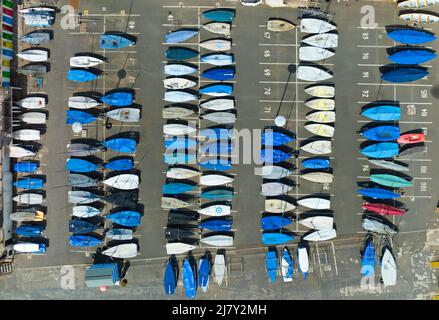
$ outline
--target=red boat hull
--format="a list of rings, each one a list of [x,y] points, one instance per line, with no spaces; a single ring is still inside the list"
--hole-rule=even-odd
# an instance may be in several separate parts
[[[411,144],[422,142],[426,141],[425,140],[425,135],[422,133],[407,133],[409,134],[404,134],[400,136],[397,140],[398,143]]]
[[[383,204],[364,204],[362,205],[363,209],[376,213],[380,215],[403,215],[405,214],[405,210],[396,208],[395,207]]]

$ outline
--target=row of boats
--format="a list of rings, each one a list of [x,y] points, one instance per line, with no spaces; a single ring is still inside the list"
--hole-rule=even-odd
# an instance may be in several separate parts
[[[76,139],[67,145],[67,156],[65,168],[68,172],[67,176],[68,184],[73,190],[68,193],[69,202],[73,204],[72,217],[69,223],[69,244],[74,247],[91,248],[99,246],[105,242],[105,247],[96,249],[97,253],[117,259],[127,259],[137,257],[139,248],[138,241],[133,238],[136,228],[140,225],[143,214],[139,209],[136,196],[130,201],[121,201],[111,210],[104,215],[104,204],[99,200],[108,200],[108,197],[101,196],[102,193],[108,194],[112,191],[117,195],[123,193],[137,193],[140,181],[140,172],[135,169],[134,154],[140,138],[133,132],[121,132],[113,137],[106,137],[102,143],[88,139]],[[93,122],[101,118],[110,129],[109,119],[119,121],[123,124],[140,121],[141,106],[134,103],[135,99],[135,91],[127,88],[117,88],[107,91],[104,95],[79,92],[68,98],[68,108],[66,118],[66,124],[71,125],[74,132],[80,132],[82,126]],[[69,80],[82,83],[97,79],[89,75],[98,73],[94,67],[108,62],[106,58],[92,53],[79,53],[69,59],[71,68],[66,76]],[[116,32],[101,34],[100,47],[107,49],[119,49],[135,44],[135,40],[129,41],[130,35]],[[113,151],[117,155],[105,162],[96,156],[99,152]]]
[[[185,294],[188,298],[195,298],[199,286],[202,290],[206,294],[211,276],[219,287],[227,276],[227,268],[225,250],[219,249],[216,254],[212,264],[212,258],[209,251],[199,258],[198,265],[194,256],[190,253],[183,259],[182,266],[182,282]],[[177,287],[179,278],[179,269],[178,261],[175,255],[171,255],[165,266],[164,273],[164,290],[166,295],[173,295]]]
[[[17,177],[13,184],[16,189],[22,191],[12,198],[17,203],[16,210],[9,216],[14,222],[14,230],[17,240],[13,247],[16,253],[23,253],[42,254],[46,252],[47,240],[44,236],[47,208],[43,207],[45,193],[44,186],[46,182],[46,176],[42,174],[39,161],[34,158],[38,156],[38,144],[46,128],[46,122],[48,115],[44,108],[49,100],[45,94],[33,93],[14,103],[18,109],[13,108],[13,129],[17,124],[21,129],[12,131],[12,139],[21,143],[10,146],[10,157],[18,159],[12,162],[12,171]],[[19,15],[23,18],[25,25],[33,27],[53,26],[56,14],[55,9],[47,7],[31,7],[19,10]],[[20,61],[41,62],[50,60],[49,49],[37,47],[30,47],[16,54]],[[36,39],[28,41],[32,36],[22,37],[20,42],[27,46],[35,46],[42,42],[51,42],[53,33],[46,29],[44,40],[40,41]],[[32,35],[39,31],[32,31],[27,35]]]
[[[227,172],[232,169],[231,157],[233,150],[232,136],[233,125],[236,120],[236,107],[233,95],[234,83],[226,82],[234,79],[236,71],[231,38],[232,23],[235,17],[235,10],[219,8],[202,12],[201,17],[208,21],[197,28],[183,28],[171,31],[165,37],[164,43],[167,47],[165,54],[167,61],[163,71],[167,77],[164,81],[165,92],[164,101],[171,103],[163,108],[163,118],[168,120],[163,128],[165,149],[164,161],[168,166],[165,183],[162,187],[162,208],[169,211],[165,235],[167,240],[166,249],[168,254],[181,254],[196,248],[200,244],[221,248],[233,246],[234,239],[232,209],[234,175]],[[183,277],[187,297],[195,296],[194,285],[191,290],[187,288],[188,283],[196,284],[196,279],[187,264],[183,271]],[[199,118],[215,124],[206,128],[199,128],[197,124]],[[201,31],[210,36],[215,33],[216,37],[201,41]],[[208,53],[203,54],[188,47],[195,46]],[[199,197],[193,194],[202,188]],[[192,274],[192,281],[184,279]],[[208,66],[208,69],[201,70],[201,66]],[[200,86],[201,81],[208,84]],[[198,71],[199,77],[193,76]],[[197,37],[198,41],[190,42]],[[193,211],[191,207],[199,207]],[[200,115],[202,109],[204,113]]]
[[[299,268],[306,280],[308,272],[308,255],[307,242],[328,240],[336,237],[333,213],[330,209],[330,197],[325,194],[313,194],[297,199],[286,194],[295,188],[295,182],[287,178],[298,168],[294,165],[288,162],[296,152],[287,144],[296,142],[297,138],[295,134],[281,127],[275,126],[266,126],[262,134],[262,141],[261,160],[265,163],[261,169],[261,175],[263,179],[261,194],[265,196],[265,210],[261,218],[262,236],[262,244],[271,246],[282,245],[295,239],[294,233],[285,228],[297,219],[298,223],[310,229],[301,237],[297,255]],[[333,173],[328,155],[332,152],[331,139],[334,133],[335,111],[335,88],[333,83],[317,82],[306,87],[305,92],[314,97],[305,102],[306,106],[316,109],[305,116],[309,122],[305,123],[305,128],[316,136],[305,141],[299,149],[318,156],[305,158],[300,162],[303,168],[298,175],[302,179],[317,183],[327,184],[333,182]],[[300,65],[297,75],[301,80],[312,81],[320,81],[320,77],[313,77],[314,70],[320,70],[321,65],[316,65],[304,70],[302,62],[326,60],[335,54],[335,50],[324,48],[337,46],[328,44],[324,41],[319,46],[301,43],[299,50]],[[301,19],[300,30],[304,33],[312,33],[303,39],[325,37],[329,31],[331,35],[337,35],[335,24],[321,17],[309,16]],[[281,269],[282,277],[285,282],[292,281],[294,272],[294,260],[287,247],[282,249],[281,260]],[[266,253],[266,269],[270,282],[275,282],[278,271],[278,256],[276,247],[270,247]],[[292,211],[300,206],[312,209],[297,216],[292,215]]]
[[[399,18],[405,21],[415,23],[430,23],[439,22],[439,16],[437,13],[424,9],[426,8],[435,5],[439,4],[439,0],[399,0],[397,3],[397,7],[401,9],[399,13]]]
[[[372,120],[359,131],[367,140],[361,147],[361,153],[367,157],[369,162],[378,168],[370,169],[370,181],[363,181],[358,184],[364,187],[356,191],[365,199],[362,205],[364,212],[361,225],[368,233],[361,253],[362,257],[361,275],[366,276],[374,276],[376,264],[376,251],[373,238],[377,235],[382,238],[380,263],[382,283],[386,286],[396,285],[397,277],[397,267],[390,240],[386,237],[398,234],[398,227],[385,218],[385,216],[400,216],[406,213],[405,205],[396,199],[401,197],[400,189],[413,186],[412,178],[404,173],[410,171],[408,164],[395,160],[395,157],[407,154],[414,154],[425,151],[425,136],[422,129],[401,133],[397,122],[401,116],[400,105],[395,101],[375,101],[363,107],[362,114]],[[405,82],[419,80],[428,74],[425,67],[415,66],[437,57],[433,50],[415,46],[436,40],[435,34],[416,27],[402,26],[393,26],[387,30],[388,37],[402,45],[390,49],[391,54],[388,59],[395,63],[393,69],[382,75],[383,80],[394,82]],[[409,1],[399,1],[398,6],[410,6],[414,4]],[[419,0],[416,5],[422,5]]]

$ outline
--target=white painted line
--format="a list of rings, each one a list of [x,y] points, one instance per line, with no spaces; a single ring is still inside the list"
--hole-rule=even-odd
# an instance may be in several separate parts
[[[357,48],[390,48],[391,46],[392,45],[383,46],[385,45],[357,45]]]
[[[298,65],[301,63],[285,62],[259,62],[260,65]],[[320,65],[330,66],[334,66],[334,64],[330,63],[324,63]]]
[[[432,105],[432,103],[430,102],[397,102],[401,105],[406,105],[404,104],[411,105],[413,104],[418,105]],[[357,101],[358,104],[366,104],[374,102],[375,101]]]
[[[419,177],[412,177],[413,180],[432,180],[432,178],[429,178],[425,177],[427,178]],[[366,179],[370,178],[370,176],[357,176],[358,179]]]
[[[398,121],[398,123],[413,124],[431,124],[434,122],[430,122],[414,121]],[[357,123],[369,123],[372,121],[362,120],[357,120]]]
[[[358,29],[372,29],[370,30],[379,29],[386,29],[386,27],[365,27],[357,26]],[[422,28],[425,30],[433,30],[430,28]],[[382,0],[378,0],[376,1],[380,1]]]
[[[218,81],[216,80],[199,80],[200,83],[218,83]],[[230,83],[236,83],[236,81],[234,80],[228,80],[225,82]]]
[[[430,162],[433,160],[431,159],[404,159],[407,161],[413,161],[426,162]],[[358,157],[357,160],[369,160],[366,158]],[[399,157],[398,160],[401,160]]]
[[[283,81],[257,81],[261,84],[288,84],[312,84],[312,82],[308,82],[290,81],[289,82]]]
[[[103,53],[115,53],[119,54],[123,53],[128,54],[126,53],[132,54],[136,54],[137,52],[138,51],[133,51],[125,50],[127,51],[121,50],[98,50],[94,52]]]
[[[70,32],[67,34],[74,35],[101,35],[104,33],[100,32]],[[137,32],[127,32],[127,34],[136,35],[141,35],[141,33]]]
[[[217,8],[232,9],[236,9],[236,7],[231,7],[223,6],[219,7],[215,6],[187,6],[183,5],[179,6],[173,5],[163,5],[162,8],[180,8],[197,9],[213,9]]]
[[[428,199],[432,198],[432,196],[413,196],[401,195],[400,199],[401,198],[413,198]],[[357,195],[355,196],[357,197],[362,197],[364,196],[359,194]]]
[[[112,17],[110,16],[119,17],[139,17],[142,15],[138,14],[129,14],[131,15],[123,14],[92,14],[88,13],[87,15],[83,15],[83,17],[92,16],[99,16]]]
[[[264,46],[281,47],[295,47],[300,45],[297,44],[264,44],[266,43],[262,44],[261,43],[257,44],[260,46]]]
[[[295,121],[304,122],[308,122],[311,120],[303,119],[287,119],[287,121]],[[262,118],[258,120],[262,121],[273,121],[276,119],[272,118]]]
[[[357,66],[366,67],[380,67],[384,65],[382,64],[357,64]],[[427,67],[433,67],[430,65],[422,65],[421,63],[422,66]]]
[[[405,86],[422,87],[431,87],[434,85],[428,84],[403,84],[399,83],[395,84],[387,83],[357,83],[357,85],[375,86]]]
[[[163,27],[176,27],[174,26],[183,27],[201,27],[197,24],[177,24],[179,25],[173,24],[162,24]],[[232,23],[232,27],[237,27],[237,25],[233,24]]]
[[[279,102],[277,103],[283,102],[288,103],[292,103],[299,102],[297,103],[302,103],[305,101],[301,101],[287,100],[259,100],[259,102],[264,103],[272,103]]]

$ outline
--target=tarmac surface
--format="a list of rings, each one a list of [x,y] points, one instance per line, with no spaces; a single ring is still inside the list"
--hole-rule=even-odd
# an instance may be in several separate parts
[[[160,206],[161,186],[165,181],[162,137],[163,77],[164,50],[163,37],[169,31],[179,27],[200,25],[199,13],[216,6],[237,8],[237,16],[233,23],[232,34],[237,73],[234,94],[237,100],[238,117],[235,125],[237,129],[259,129],[272,124],[277,113],[288,118],[287,128],[297,133],[298,143],[312,136],[303,127],[306,113],[311,110],[302,104],[309,96],[302,90],[308,83],[298,81],[294,71],[299,62],[298,49],[302,35],[298,29],[283,33],[267,32],[265,25],[268,18],[279,16],[299,23],[297,9],[277,9],[265,7],[244,7],[234,1],[196,1],[99,1],[78,1],[82,20],[88,24],[88,33],[83,33],[77,28],[63,31],[59,24],[61,14],[57,17],[51,49],[51,71],[45,79],[44,91],[49,95],[49,118],[40,160],[47,179],[47,227],[45,236],[50,240],[46,255],[25,255],[16,257],[17,272],[0,282],[1,298],[19,298],[26,299],[75,297],[81,299],[163,299],[162,272],[166,257],[164,231],[167,214]],[[434,213],[438,189],[434,183],[438,178],[438,150],[432,147],[439,134],[435,126],[439,114],[434,105],[437,96],[437,59],[431,63],[431,72],[427,79],[404,85],[381,83],[379,67],[388,63],[386,49],[394,45],[385,33],[384,26],[400,23],[394,5],[385,2],[346,1],[329,4],[329,10],[334,13],[339,35],[339,45],[334,56],[324,61],[324,65],[334,72],[337,117],[331,162],[334,168],[334,183],[322,186],[293,177],[299,186],[289,194],[297,198],[311,193],[322,192],[331,194],[338,239],[311,246],[311,277],[305,282],[298,273],[292,284],[281,283],[269,284],[265,272],[259,219],[264,205],[260,192],[261,178],[255,174],[255,164],[239,164],[234,166],[235,179],[233,183],[236,194],[233,200],[235,240],[234,248],[227,250],[229,257],[228,287],[219,288],[212,284],[207,294],[199,295],[201,299],[415,299],[431,298],[437,286],[436,273],[428,268],[430,259],[436,255],[435,239],[438,220]],[[91,263],[93,250],[77,250],[68,244],[68,224],[71,207],[67,202],[65,159],[66,144],[73,138],[87,137],[99,140],[121,132],[138,132],[140,140],[135,156],[136,168],[141,171],[139,201],[144,207],[144,217],[136,232],[140,247],[140,255],[134,260],[127,275],[129,286],[123,289],[111,289],[105,294],[84,287],[83,276],[85,265]],[[409,211],[406,215],[393,220],[401,232],[392,239],[398,266],[398,285],[385,289],[379,282],[378,268],[374,286],[366,288],[360,285],[360,249],[365,233],[361,227],[361,198],[356,195],[357,182],[366,180],[371,166],[359,152],[361,137],[356,132],[367,122],[360,114],[362,105],[376,100],[398,100],[404,112],[400,122],[401,132],[422,128],[427,135],[426,152],[406,161],[411,165],[409,175],[414,178],[414,186],[407,189],[402,199]],[[136,92],[136,103],[142,106],[142,118],[139,124],[122,124],[112,120],[112,129],[106,128],[103,121],[84,126],[84,131],[76,137],[65,123],[68,96],[79,91],[96,91],[101,93],[117,87],[133,88]],[[92,52],[106,56],[110,60],[103,69],[103,76],[91,84],[74,84],[66,79],[68,60],[76,52]],[[134,47],[113,51],[99,49],[99,34],[111,30],[126,31],[139,39]],[[66,271],[61,266],[74,266],[75,290],[64,284]],[[374,9],[376,26],[364,26],[364,10],[370,10],[370,5]],[[300,235],[307,230],[296,224],[290,229]],[[99,154],[104,161],[114,156],[109,152]],[[295,160],[297,166],[301,159],[310,156],[305,153]],[[184,298],[181,284],[176,298]],[[195,255],[205,252],[203,248],[194,250]],[[205,30],[201,35],[202,39],[210,37]]]

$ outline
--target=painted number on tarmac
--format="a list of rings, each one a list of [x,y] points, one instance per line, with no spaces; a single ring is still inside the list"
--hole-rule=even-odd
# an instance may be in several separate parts
[[[422,109],[421,112],[421,116],[423,117],[427,117],[428,115],[428,109]]]
[[[362,90],[362,97],[364,98],[368,98],[369,96],[369,90]]]
[[[428,170],[428,167],[426,166],[421,166],[420,169],[420,173],[422,174],[426,174]]]
[[[264,107],[264,112],[269,113],[272,111],[272,107],[270,106],[266,106],[268,107]]]
[[[369,76],[369,72],[367,71],[363,72],[362,73],[362,77],[364,78],[368,78]]]
[[[266,96],[271,95],[271,88],[264,88],[264,93]]]
[[[421,90],[421,98],[423,99],[427,99],[428,97],[428,90]]]
[[[368,60],[369,56],[369,53],[368,52],[364,52],[363,54],[362,52],[362,59],[364,60]]]
[[[264,74],[267,78],[268,77],[271,75],[271,70],[269,69],[264,69]]]
[[[364,40],[368,40],[369,38],[369,34],[367,33],[362,33],[362,39]]]
[[[363,165],[363,172],[370,170],[369,169],[369,165]]]
[[[421,182],[420,185],[420,191],[422,192],[426,192],[427,190],[427,182]]]
[[[270,39],[271,37],[271,36],[270,32],[264,32],[264,36],[266,39]]]
[[[270,50],[265,50],[264,53],[264,58],[268,58],[272,55],[271,54]]]

